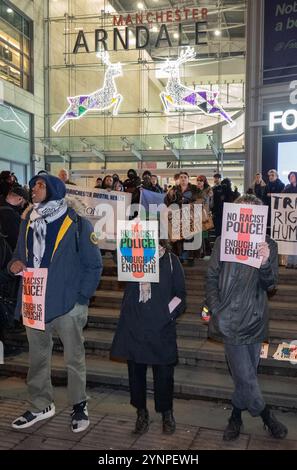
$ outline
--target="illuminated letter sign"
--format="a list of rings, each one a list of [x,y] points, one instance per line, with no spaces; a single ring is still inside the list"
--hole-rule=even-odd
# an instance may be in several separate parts
[[[280,124],[284,130],[291,131],[297,129],[297,110],[295,109],[290,109],[284,112],[282,111],[276,111],[270,112],[269,117],[269,131],[272,132],[275,130],[275,126],[276,124]]]

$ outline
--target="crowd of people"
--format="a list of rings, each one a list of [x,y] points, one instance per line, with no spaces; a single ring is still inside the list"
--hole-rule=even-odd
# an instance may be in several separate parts
[[[68,399],[72,407],[71,428],[74,433],[84,431],[89,425],[86,388],[86,369],[83,330],[87,321],[89,300],[99,284],[103,266],[100,251],[90,223],[66,203],[66,184],[71,184],[67,170],[62,169],[56,177],[43,170],[30,180],[28,188],[19,185],[15,176],[9,172],[0,173],[0,229],[1,249],[0,314],[1,340],[5,343],[6,327],[21,317],[22,287],[19,283],[20,275],[29,268],[48,268],[48,274],[45,298],[45,331],[26,327],[29,349],[29,367],[27,381],[31,407],[11,423],[14,429],[24,429],[53,416],[55,409],[51,378],[51,362],[53,334],[57,334],[62,342],[68,375]],[[230,180],[216,173],[212,187],[204,175],[198,175],[195,184],[191,183],[189,173],[182,171],[175,175],[175,185],[162,189],[156,176],[145,170],[141,179],[135,170],[130,169],[124,182],[115,174],[96,179],[96,188],[130,192],[134,203],[139,201],[141,188],[163,194],[166,206],[201,203],[205,213],[203,229],[203,250],[211,256],[207,277],[207,301],[211,314],[209,335],[224,342],[226,355],[235,388],[232,398],[233,410],[224,434],[224,440],[233,440],[239,436],[242,423],[242,411],[247,410],[254,416],[260,416],[274,438],[283,439],[287,434],[287,428],[278,421],[264,401],[257,379],[257,370],[262,342],[267,338],[268,316],[267,293],[275,290],[278,266],[276,244],[268,235],[259,248],[262,261],[260,269],[236,263],[224,263],[220,261],[220,238],[222,227],[223,206],[226,201],[241,204],[270,204],[270,194],[281,192],[297,192],[297,174],[291,171],[287,187],[279,180],[276,170],[268,171],[269,181],[265,184],[259,172],[247,195],[241,196]],[[186,309],[186,289],[182,262],[186,259],[182,239],[174,243],[172,251],[167,240],[159,240],[160,283],[132,282],[126,286],[119,319],[111,350],[111,356],[127,360],[131,400],[131,404],[138,410],[134,433],[141,434],[149,429],[149,415],[146,403],[146,375],[148,366],[153,365],[155,401],[156,411],[162,414],[163,433],[173,433],[176,427],[173,411],[174,370],[178,359],[176,339],[176,320]],[[210,217],[213,221],[216,240],[212,253],[208,237]],[[296,267],[295,258],[288,263]],[[8,284],[12,290],[6,292]],[[174,298],[174,306],[169,307]]]

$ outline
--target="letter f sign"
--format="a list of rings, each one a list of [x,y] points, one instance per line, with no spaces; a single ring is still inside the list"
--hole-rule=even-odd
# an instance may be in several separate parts
[[[274,112],[270,112],[269,117],[269,130],[270,132],[274,131],[275,127],[275,124],[278,124],[282,122],[283,111],[276,111]]]

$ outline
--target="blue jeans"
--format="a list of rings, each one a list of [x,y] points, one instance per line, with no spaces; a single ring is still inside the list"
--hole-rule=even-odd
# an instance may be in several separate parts
[[[265,403],[260,389],[257,377],[257,370],[259,362],[262,343],[256,343],[249,345],[237,345],[225,344],[225,352],[235,388],[232,398],[232,404],[237,408],[244,410],[248,410],[252,416],[259,416],[265,407]]]

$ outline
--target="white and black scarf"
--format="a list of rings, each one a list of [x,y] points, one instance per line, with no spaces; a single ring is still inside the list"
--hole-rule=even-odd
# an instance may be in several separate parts
[[[49,201],[45,203],[41,203],[33,204],[33,210],[30,215],[30,226],[33,231],[33,264],[35,268],[39,268],[45,251],[45,244],[47,228],[47,224],[53,222],[64,215],[67,210],[67,204],[64,198],[59,200],[55,200]]]

